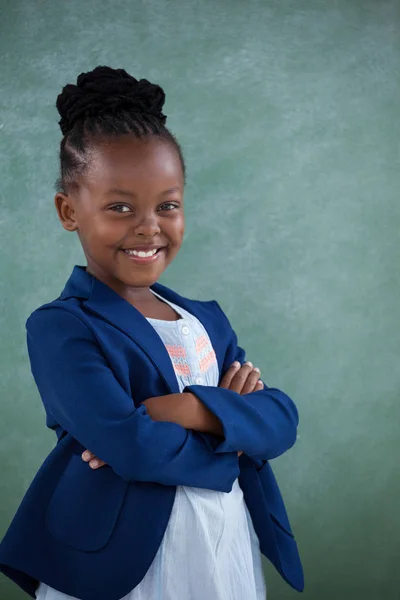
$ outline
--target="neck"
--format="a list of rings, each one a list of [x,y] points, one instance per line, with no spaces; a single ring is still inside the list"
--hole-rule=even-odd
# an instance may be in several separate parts
[[[142,287],[137,287],[125,285],[115,278],[92,272],[88,265],[85,270],[91,275],[115,291],[119,295],[134,306],[141,305],[153,300],[154,301],[155,297],[148,286]]]

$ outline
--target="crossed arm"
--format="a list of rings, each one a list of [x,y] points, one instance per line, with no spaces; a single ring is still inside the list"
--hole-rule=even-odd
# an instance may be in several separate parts
[[[268,460],[280,455],[295,443],[298,418],[296,407],[289,397],[279,390],[258,384],[259,373],[245,363],[245,352],[238,346],[236,336],[222,310],[221,335],[229,336],[223,370],[228,372],[219,386],[188,386],[183,393],[148,399],[136,408],[130,395],[117,379],[90,328],[75,312],[63,307],[49,306],[35,312],[27,321],[28,345],[32,371],[48,415],[83,446],[109,465],[118,476],[127,481],[149,481],[167,485],[184,485],[230,492],[233,483],[239,474],[238,452],[242,451],[253,460]],[[255,386],[235,388],[234,379],[242,379],[247,370],[254,372]],[[229,379],[233,372],[228,368],[236,360],[239,364],[238,371]]]
[[[173,422],[189,430],[212,434],[219,437],[223,437],[223,429],[222,424],[218,417],[205,406],[193,393],[185,392],[150,398],[143,402],[150,417],[155,421]],[[219,387],[237,392],[242,395],[263,389],[263,384],[260,378],[260,370],[248,362],[241,366],[239,362],[234,361],[221,380]],[[82,458],[93,469],[97,469],[107,464],[88,450],[82,453]],[[238,451],[238,456],[242,455],[242,451]]]

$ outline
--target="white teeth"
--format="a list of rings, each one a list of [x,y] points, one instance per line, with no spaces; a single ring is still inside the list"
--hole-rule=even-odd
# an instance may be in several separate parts
[[[141,258],[144,258],[153,256],[157,251],[157,249],[154,249],[147,252],[142,251],[130,250],[124,250],[128,255],[132,255],[137,256]]]

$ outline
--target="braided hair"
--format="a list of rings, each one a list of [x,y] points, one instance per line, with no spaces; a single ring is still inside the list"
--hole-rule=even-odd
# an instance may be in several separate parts
[[[57,98],[56,106],[61,118],[59,123],[63,136],[60,146],[60,176],[57,182],[57,190],[67,192],[77,186],[77,176],[84,172],[89,162],[88,151],[95,140],[130,134],[141,140],[154,136],[173,144],[177,151],[185,174],[185,164],[180,145],[174,136],[165,126],[166,118],[162,111],[165,100],[165,93],[161,87],[144,79],[138,81],[123,69],[115,69],[105,66],[99,66],[89,72],[78,75],[77,85],[67,84]]]

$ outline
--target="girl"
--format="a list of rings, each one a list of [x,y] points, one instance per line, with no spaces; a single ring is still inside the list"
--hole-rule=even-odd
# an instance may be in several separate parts
[[[1,570],[37,600],[204,600],[263,600],[265,596],[260,550],[296,590],[303,590],[302,569],[282,499],[268,462],[295,444],[298,416],[294,404],[282,391],[265,386],[240,347],[226,316],[217,303],[189,300],[156,282],[181,247],[184,230],[183,201],[185,166],[180,146],[165,125],[163,89],[144,80],[137,81],[123,70],[100,67],[79,76],[76,85],[66,85],[57,100],[63,137],[60,151],[61,173],[55,204],[63,228],[77,232],[87,260],[87,267],[75,267],[60,297],[36,310],[27,321],[27,337],[31,368],[46,410],[47,426],[55,430],[58,441],[29,488],[0,547]]]

